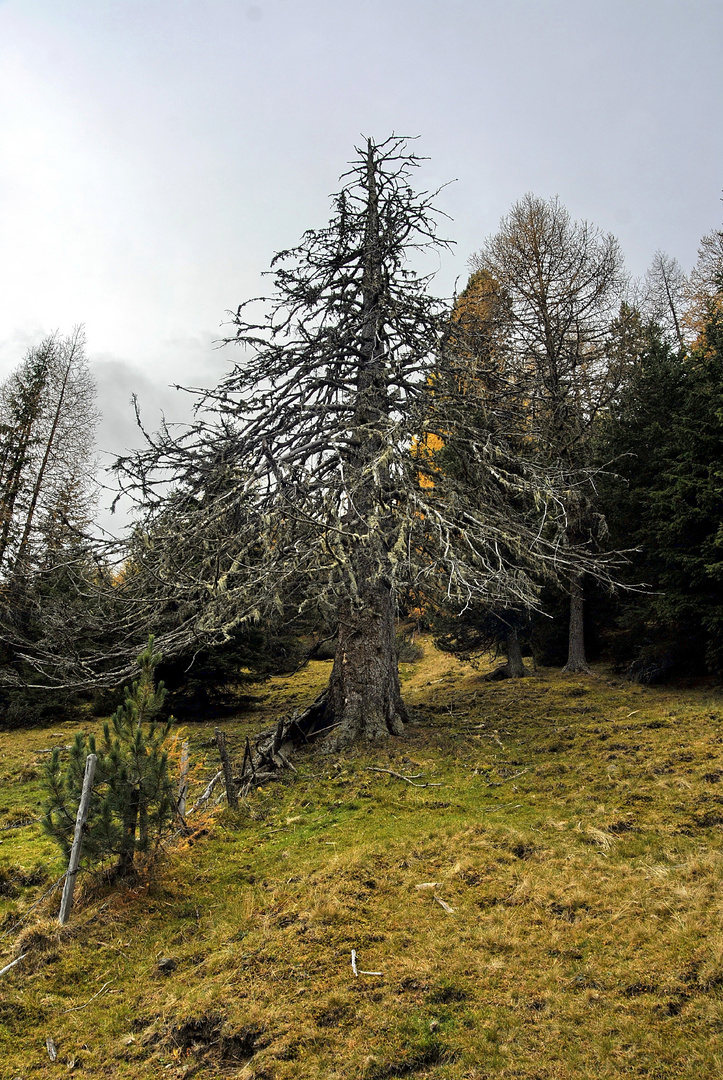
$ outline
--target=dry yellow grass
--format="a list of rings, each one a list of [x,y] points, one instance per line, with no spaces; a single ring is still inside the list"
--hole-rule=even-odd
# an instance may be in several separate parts
[[[425,660],[403,669],[404,694],[416,713],[405,738],[331,758],[302,752],[298,776],[255,792],[236,815],[220,810],[189,841],[168,848],[156,869],[133,888],[111,891],[87,878],[70,927],[61,935],[52,927],[57,895],[43,902],[21,931],[0,940],[0,968],[27,946],[29,956],[0,981],[0,1077],[46,1077],[77,1069],[89,1077],[240,1077],[259,1080],[412,1078],[570,1080],[582,1077],[714,1078],[723,1072],[723,849],[722,844],[723,710],[718,692],[645,689],[620,683],[603,672],[588,680],[545,671],[520,683],[485,684],[482,673],[436,652],[427,642]],[[55,853],[30,825],[0,833],[0,916],[6,931],[62,870]],[[37,808],[37,772],[50,732],[3,736],[0,785],[13,787],[0,826],[20,809],[33,815]],[[310,700],[328,677],[328,664],[314,664],[293,678],[271,680],[254,712],[226,724],[235,747],[272,715]],[[207,725],[190,727],[197,790],[215,762]],[[418,788],[372,768],[390,770],[441,785]],[[50,1035],[58,1047],[58,1062],[51,1064],[44,1040]],[[382,975],[353,975],[351,949],[360,969]]]

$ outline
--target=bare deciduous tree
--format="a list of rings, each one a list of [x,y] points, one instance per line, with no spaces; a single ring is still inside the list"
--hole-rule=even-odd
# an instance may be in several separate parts
[[[81,328],[64,338],[53,334],[32,349],[0,389],[0,685],[23,689],[32,669],[40,669],[42,683],[51,669],[55,686],[63,682],[69,665],[67,657],[78,659],[85,615],[84,591],[96,571],[83,535],[92,520],[95,491],[93,448],[96,423],[95,386],[88,369]]]
[[[685,349],[683,318],[686,307],[686,297],[688,285],[682,270],[676,259],[669,256],[661,251],[656,251],[650,267],[646,273],[642,298],[642,310],[659,325],[665,334],[667,339]]]
[[[501,222],[500,228],[471,260],[473,270],[485,273],[499,296],[498,306],[506,311],[507,328],[505,364],[509,382],[524,388],[532,433],[539,449],[564,472],[574,473],[587,462],[586,444],[593,422],[615,393],[621,377],[620,363],[609,355],[607,345],[612,321],[624,295],[626,280],[617,240],[584,222],[574,222],[556,198],[544,201],[528,193]],[[596,518],[584,488],[571,483],[565,503],[569,547],[588,546],[594,542]],[[588,672],[583,633],[583,576],[578,572],[569,579],[570,621],[567,671]]]
[[[723,229],[715,229],[702,238],[698,251],[698,258],[688,280],[686,290],[687,307],[683,321],[692,340],[698,338],[703,331],[712,312],[720,309],[723,305]]]
[[[93,446],[98,417],[95,407],[95,385],[87,367],[83,329],[77,328],[66,339],[53,334],[32,350],[0,389],[0,573],[4,574],[28,572],[34,559],[43,558],[49,544],[57,547],[62,531],[87,524],[93,501]]]

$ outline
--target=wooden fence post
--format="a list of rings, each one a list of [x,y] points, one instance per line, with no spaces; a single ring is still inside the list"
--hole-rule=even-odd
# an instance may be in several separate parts
[[[86,759],[84,778],[80,802],[78,810],[68,869],[66,874],[59,916],[59,925],[66,925],[72,907],[73,895],[81,851],[84,828],[87,818],[93,782],[98,757],[94,754],[89,754]]]
[[[225,735],[220,729],[216,728],[214,733],[223,768],[228,804],[230,808],[234,810],[238,809],[238,801],[232,773],[231,765],[227,748],[226,743]]]
[[[181,748],[180,771],[179,789],[177,806],[178,810],[178,814],[182,824],[185,824],[186,808],[186,803],[188,791],[189,751],[189,741],[184,741]]]

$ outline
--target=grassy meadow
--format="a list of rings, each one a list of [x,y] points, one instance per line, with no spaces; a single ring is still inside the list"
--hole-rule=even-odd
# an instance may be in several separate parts
[[[723,699],[716,688],[644,688],[622,682],[601,667],[591,679],[544,669],[517,683],[485,683],[486,663],[473,668],[438,652],[427,641],[423,660],[403,666],[404,693],[415,715],[404,738],[330,757],[304,750],[294,759],[298,773],[254,792],[234,814],[221,806],[197,821],[191,837],[167,842],[156,863],[132,886],[109,888],[100,875],[83,874],[69,926],[58,928],[59,890],[44,895],[64,871],[59,852],[40,832],[41,777],[49,748],[72,742],[74,724],[0,734],[0,969],[23,953],[24,959],[0,978],[0,1078],[144,1078],[237,1077],[246,1080],[383,1080],[394,1077],[541,1080],[632,1077],[704,1080],[723,1075]],[[250,710],[222,724],[239,759],[246,734],[268,727],[274,716],[310,701],[328,678],[329,663],[312,663],[295,676],[266,682]],[[217,767],[212,724],[198,724],[176,736],[191,740],[193,799]]]

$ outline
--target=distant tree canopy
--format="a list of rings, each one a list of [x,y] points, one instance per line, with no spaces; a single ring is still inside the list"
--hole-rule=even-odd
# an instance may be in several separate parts
[[[94,438],[98,417],[95,407],[95,386],[88,369],[83,331],[77,328],[67,339],[54,334],[33,349],[0,388],[0,572],[5,580],[14,573],[23,574],[46,564],[72,534],[72,529],[86,526],[93,515]]]

